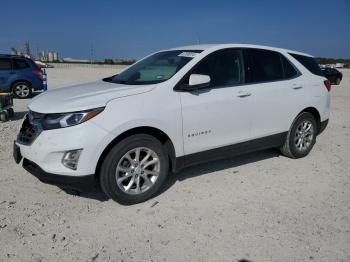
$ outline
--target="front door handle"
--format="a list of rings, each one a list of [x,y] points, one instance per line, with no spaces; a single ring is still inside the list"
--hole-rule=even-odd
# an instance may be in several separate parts
[[[239,91],[237,97],[238,97],[242,98],[251,96],[251,93],[249,92],[243,91]]]

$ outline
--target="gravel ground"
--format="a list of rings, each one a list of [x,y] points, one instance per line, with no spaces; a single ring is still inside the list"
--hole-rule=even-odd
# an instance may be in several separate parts
[[[27,100],[15,100],[15,120],[0,125],[0,261],[246,261],[259,262],[268,261],[350,261],[350,136],[350,70],[344,72],[344,78],[340,86],[334,86],[332,90],[332,110],[329,126],[318,139],[314,149],[308,157],[297,160],[287,159],[272,149],[228,160],[214,162],[186,169],[180,173],[169,178],[162,194],[144,203],[132,206],[122,206],[98,193],[77,195],[69,194],[54,186],[43,184],[12,161],[12,144],[26,109]],[[89,81],[113,74],[114,69],[102,69],[77,68],[73,69],[48,69],[49,88],[58,88],[65,85]]]

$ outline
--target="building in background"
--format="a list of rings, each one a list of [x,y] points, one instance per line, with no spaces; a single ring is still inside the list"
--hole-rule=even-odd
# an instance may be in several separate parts
[[[31,57],[31,53],[29,41],[25,41],[21,49],[21,55],[27,56]]]
[[[13,46],[11,49],[11,55],[18,55],[19,53]]]
[[[54,60],[53,56],[53,52],[48,52],[48,56],[47,54],[48,60],[47,61],[49,62],[53,62]]]
[[[46,51],[46,53],[44,50],[40,51],[37,57],[37,60],[44,62],[55,62],[59,61],[59,59],[58,52],[54,51]]]
[[[57,52],[53,52],[53,59],[54,61],[58,61],[59,60],[58,57],[58,53]]]
[[[59,56],[57,51],[45,51],[43,50],[39,52],[38,50],[36,55],[35,55],[31,53],[31,51],[29,41],[25,41],[19,52],[15,47],[12,47],[11,50],[11,55],[21,55],[32,58],[33,59],[44,62],[55,62],[59,61]]]

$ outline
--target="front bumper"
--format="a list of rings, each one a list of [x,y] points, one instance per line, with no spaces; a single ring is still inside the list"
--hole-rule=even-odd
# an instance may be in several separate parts
[[[109,140],[111,135],[100,127],[92,123],[92,120],[79,125],[67,128],[28,133],[33,134],[30,140],[23,139],[19,135],[15,143],[24,158],[34,163],[47,173],[68,176],[86,176],[95,173],[98,161]],[[68,168],[62,164],[62,159],[66,151],[82,149],[76,171]]]
[[[91,175],[79,176],[75,176],[59,175],[46,172],[42,169],[35,163],[23,157],[21,153],[20,147],[14,143],[13,150],[13,158],[18,165],[23,159],[22,167],[27,171],[36,177],[41,181],[48,184],[55,185],[61,188],[68,189],[73,189],[82,192],[88,192],[95,191],[100,189],[97,176],[93,174]]]
[[[69,176],[59,175],[48,173],[41,169],[38,165],[33,162],[29,160],[24,158],[23,161],[23,168],[44,183],[55,185],[61,188],[66,189],[71,189],[76,190],[82,192],[90,192],[94,191],[99,190],[99,185],[97,177],[95,175],[77,176]]]
[[[28,125],[25,120],[16,141],[14,143],[13,156],[17,165],[22,161],[23,168],[45,183],[56,185],[62,188],[72,189],[84,192],[91,192],[99,189],[99,185],[98,180],[95,175],[97,164],[102,153],[112,136],[107,131],[90,121],[81,124],[73,127],[43,131],[38,129],[34,124]],[[66,151],[76,150],[77,149],[82,149],[76,170],[70,169],[62,164],[62,159]]]

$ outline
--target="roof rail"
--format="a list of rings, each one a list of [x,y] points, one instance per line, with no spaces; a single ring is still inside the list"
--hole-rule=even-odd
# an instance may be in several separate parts
[[[22,58],[26,56],[23,55],[18,55],[4,54],[0,54],[1,57],[21,57]]]

